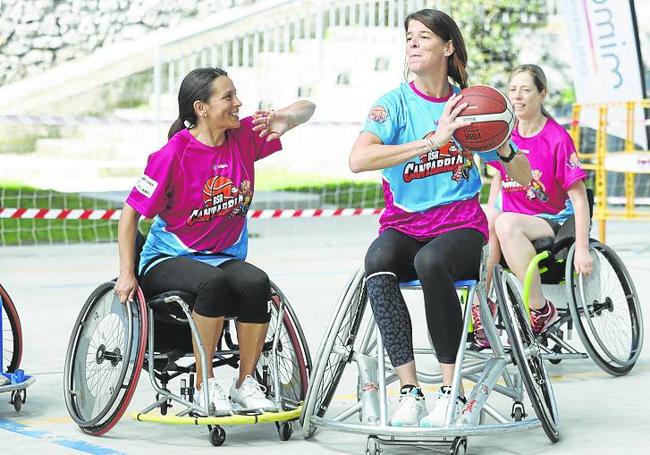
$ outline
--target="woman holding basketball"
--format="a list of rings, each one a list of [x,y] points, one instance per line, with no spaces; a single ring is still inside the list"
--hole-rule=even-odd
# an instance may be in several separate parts
[[[532,242],[540,238],[553,237],[569,216],[575,214],[575,226],[576,250],[574,262],[575,270],[588,275],[592,269],[592,259],[588,251],[588,241],[590,220],[588,203],[584,181],[586,174],[582,169],[571,137],[550,115],[542,104],[548,92],[545,74],[538,65],[526,64],[516,68],[509,79],[508,96],[515,109],[517,123],[512,135],[513,140],[528,157],[532,171],[532,181],[525,185],[521,185],[509,178],[504,167],[498,163],[488,163],[499,171],[492,182],[487,212],[493,228],[490,233],[490,253],[488,261],[488,287],[490,282],[492,268],[499,260],[502,252],[510,268],[522,283],[529,263],[536,253]],[[539,273],[535,272],[531,285],[530,298],[532,331],[538,335],[559,318],[557,311],[551,302],[544,300]],[[479,348],[489,346],[480,322],[478,307],[473,310],[475,339]],[[499,191],[501,195],[501,208],[495,208]]]
[[[449,399],[455,360],[462,329],[460,306],[454,286],[456,280],[477,278],[480,264],[481,251],[488,234],[486,218],[479,204],[480,176],[472,161],[471,151],[464,151],[451,140],[452,132],[465,124],[455,117],[466,106],[458,92],[467,85],[466,63],[467,55],[462,35],[453,19],[440,11],[425,9],[409,15],[405,21],[407,66],[416,77],[411,83],[404,83],[379,99],[372,109],[350,155],[350,169],[355,172],[382,169],[386,210],[381,217],[379,237],[372,243],[365,258],[366,284],[371,306],[389,356],[401,382],[400,404],[390,421],[395,426],[412,425],[437,426],[442,424]],[[441,365],[443,383],[438,404],[429,415],[416,377],[410,317],[399,288],[399,281],[420,279],[424,293],[428,329]],[[509,173],[518,181],[530,182],[530,173],[526,159],[506,143],[499,150],[483,154],[485,160],[502,159]]]
[[[289,130],[307,121],[314,112],[315,105],[308,101],[300,101],[277,111],[257,111],[253,117],[239,119],[240,101],[233,83],[225,71],[218,68],[199,68],[190,72],[181,83],[179,94],[179,116],[170,129],[168,143],[149,157],[144,173],[127,198],[119,222],[120,273],[114,290],[122,303],[132,299],[138,285],[134,270],[134,246],[138,220],[141,215],[154,219],[138,264],[140,284],[146,297],[172,290],[183,291],[197,295],[192,315],[206,353],[211,355],[220,336],[226,314],[238,315],[238,335],[241,359],[239,377],[230,390],[231,399],[247,409],[267,409],[275,407],[251,375],[261,352],[270,316],[268,303],[271,298],[270,281],[263,271],[246,262],[247,246],[246,214],[251,202],[254,186],[254,162],[281,150],[280,137]],[[202,404],[206,387],[218,414],[228,414],[232,404],[215,380],[210,366],[208,385],[203,384],[200,357],[195,343],[197,375],[195,402]]]

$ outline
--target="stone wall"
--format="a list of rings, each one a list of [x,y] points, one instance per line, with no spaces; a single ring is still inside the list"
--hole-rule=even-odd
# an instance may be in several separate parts
[[[87,55],[97,48],[114,42],[133,39],[146,33],[164,27],[172,27],[184,21],[199,18],[204,15],[217,13],[223,9],[255,1],[250,0],[63,0],[0,0],[0,86],[26,77],[66,61]]]

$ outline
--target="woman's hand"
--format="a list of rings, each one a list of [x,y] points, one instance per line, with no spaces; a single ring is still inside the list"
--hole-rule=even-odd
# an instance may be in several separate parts
[[[584,248],[576,247],[574,258],[574,267],[577,272],[586,276],[592,273],[593,269],[593,259],[588,250]]]
[[[122,304],[124,304],[128,301],[129,303],[133,302],[133,298],[136,291],[138,287],[138,282],[133,273],[120,273],[118,278],[114,287],[114,291],[117,296]]]
[[[253,131],[260,131],[259,136],[260,138],[266,137],[267,142],[281,137],[284,133],[290,129],[290,122],[289,115],[282,110],[278,111],[270,110],[257,110],[253,116]]]
[[[438,123],[434,137],[438,144],[442,145],[446,143],[451,139],[452,135],[458,128],[469,125],[472,123],[457,118],[459,113],[469,105],[465,102],[461,102],[463,96],[454,93],[447,102]]]

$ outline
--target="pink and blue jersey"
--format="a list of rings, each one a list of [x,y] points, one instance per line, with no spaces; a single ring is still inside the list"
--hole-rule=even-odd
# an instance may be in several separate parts
[[[506,212],[512,212],[541,217],[561,224],[575,212],[567,193],[568,189],[577,181],[584,180],[587,176],[582,168],[572,140],[566,131],[554,119],[548,118],[542,130],[533,137],[522,137],[515,128],[512,135],[512,140],[518,145],[520,152],[526,155],[531,166],[532,180],[529,185],[523,186],[508,177],[502,164],[497,162],[488,163],[500,172],[502,179],[502,210]]]
[[[246,214],[252,200],[254,189],[254,162],[281,149],[280,140],[267,141],[252,130],[252,116],[241,120],[239,129],[227,131],[224,144],[216,147],[208,146],[200,142],[186,129],[179,131],[158,151],[150,155],[143,175],[138,181],[125,201],[139,213],[154,220],[141,255],[139,270],[156,258],[185,256],[216,265],[231,259],[246,259],[248,237]]]
[[[472,152],[464,150],[452,140],[439,149],[417,156],[397,165],[382,170],[383,189],[386,209],[380,219],[380,232],[391,228],[418,240],[427,240],[452,230],[467,228],[479,231],[488,239],[487,220],[479,204],[478,194],[481,187],[480,175],[474,161]],[[434,134],[445,105],[451,94],[444,98],[432,98],[418,91],[414,84],[402,83],[399,87],[386,94],[375,103],[362,130],[374,134],[386,145],[395,145],[416,141]],[[480,153],[485,161],[499,160],[496,151]],[[460,92],[455,86],[453,92]]]

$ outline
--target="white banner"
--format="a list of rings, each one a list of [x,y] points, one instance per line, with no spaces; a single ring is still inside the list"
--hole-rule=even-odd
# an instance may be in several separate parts
[[[614,101],[628,101],[639,100],[644,97],[635,32],[629,0],[567,0],[559,3],[564,9],[573,57],[574,82],[577,103],[600,103]],[[608,133],[624,138],[626,137],[626,112],[624,108],[612,108],[609,117]],[[647,140],[643,110],[639,107],[635,113],[635,143],[647,150]],[[597,128],[598,122],[598,109],[584,109],[581,118],[581,125]]]

